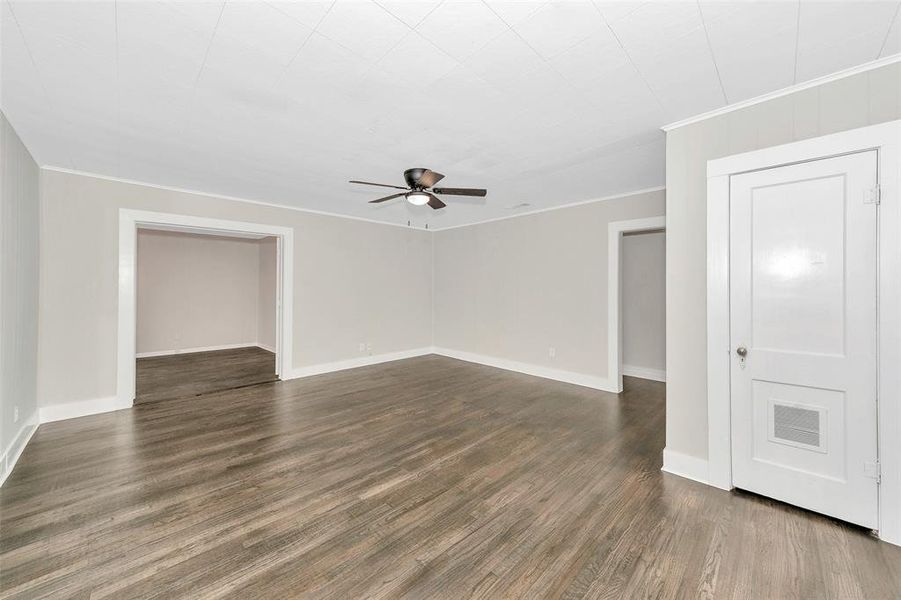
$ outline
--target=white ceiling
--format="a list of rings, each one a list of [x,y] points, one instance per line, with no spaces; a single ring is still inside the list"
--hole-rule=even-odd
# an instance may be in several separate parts
[[[900,52],[899,1],[643,2],[487,0],[483,1],[341,0],[336,1],[52,2],[2,0],[2,108],[40,164],[383,221],[442,228],[664,184],[663,124]],[[382,191],[348,184],[350,178],[401,184],[403,169],[420,165],[446,174],[445,186],[489,188],[487,200],[447,197],[448,208],[438,211],[397,202],[369,205]]]

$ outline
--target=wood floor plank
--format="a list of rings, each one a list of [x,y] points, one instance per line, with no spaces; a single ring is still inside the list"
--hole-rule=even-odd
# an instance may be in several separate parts
[[[278,380],[275,367],[275,354],[260,347],[239,348],[140,358],[136,359],[136,404],[176,398],[187,398],[204,394]]]
[[[862,529],[751,494],[722,491],[660,472],[665,424],[665,385],[627,377],[625,393],[616,395],[435,356],[429,356],[285,382],[271,382],[136,405],[133,409],[41,425],[0,492],[0,598],[698,598],[901,598],[901,548],[883,544]]]

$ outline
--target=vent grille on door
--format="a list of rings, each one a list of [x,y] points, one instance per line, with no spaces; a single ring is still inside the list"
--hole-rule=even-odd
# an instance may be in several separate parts
[[[774,437],[783,440],[817,448],[821,448],[820,433],[820,411],[775,403],[773,407],[774,411]]]

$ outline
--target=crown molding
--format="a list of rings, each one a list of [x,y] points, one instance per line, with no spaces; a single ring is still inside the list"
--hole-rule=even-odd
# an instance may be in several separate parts
[[[430,228],[429,231],[438,232],[467,227],[471,227],[493,222],[528,216],[548,212],[589,204],[624,198],[641,194],[654,192],[665,191],[665,186],[656,186],[654,187],[639,189],[608,196],[596,198],[543,208],[487,219],[480,221],[451,226]]]
[[[430,232],[443,231],[525,216],[597,202],[622,198],[634,195],[665,190],[665,186],[660,186],[636,190],[609,196],[538,209],[474,222],[440,228],[426,228],[337,213],[315,210],[256,200],[212,193],[189,189],[163,185],[66,168],[53,166],[41,166],[41,170],[82,176],[120,183],[143,186],[168,191],[197,195],[222,200],[252,204],[265,207],[276,208],[323,216],[354,220],[376,224]]]
[[[892,55],[804,82],[790,86],[765,94],[680,120],[660,127],[665,133],[685,126],[781,97],[800,91],[882,67],[888,65],[901,62],[901,53]]]
[[[82,176],[120,183],[143,186],[161,190],[196,195],[223,200],[294,211],[310,214],[360,221],[374,224],[426,231],[430,230],[420,227],[405,224],[383,221],[356,216],[304,208],[269,202],[207,192],[152,183],[66,168],[53,166],[40,166],[41,170]]]

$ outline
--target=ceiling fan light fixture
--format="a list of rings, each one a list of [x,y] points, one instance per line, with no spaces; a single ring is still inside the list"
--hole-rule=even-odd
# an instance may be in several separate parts
[[[349,183],[367,185],[398,190],[403,190],[368,202],[372,204],[377,204],[403,197],[411,204],[417,206],[427,205],[434,210],[439,210],[448,206],[438,196],[445,194],[450,195],[484,197],[487,193],[486,189],[466,188],[444,188],[432,187],[445,177],[441,174],[424,168],[407,169],[404,173],[404,177],[407,187],[357,180],[350,180]]]
[[[424,205],[428,203],[430,199],[429,195],[422,192],[415,191],[409,193],[405,195],[406,200],[411,204],[418,206]]]

